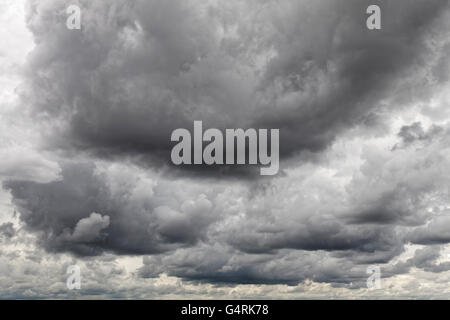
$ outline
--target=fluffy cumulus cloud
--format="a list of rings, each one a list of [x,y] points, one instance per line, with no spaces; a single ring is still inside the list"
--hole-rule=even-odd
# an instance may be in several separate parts
[[[10,48],[0,52],[0,82],[10,85],[0,92],[0,101],[5,107],[0,112],[0,179],[3,189],[0,195],[0,298],[84,297],[117,298],[194,297],[241,298],[449,297],[449,291],[442,284],[450,278],[450,208],[449,199],[450,135],[449,90],[450,6],[448,0],[412,1],[380,0],[383,28],[375,31],[366,29],[366,9],[373,1],[342,0],[298,1],[180,1],[84,1],[28,0],[19,5],[3,0],[0,5],[11,9],[0,20],[15,16],[12,32],[0,35],[12,44],[20,38],[21,50]],[[269,178],[253,174],[252,167],[174,167],[170,162],[171,132],[178,127],[192,130],[194,120],[201,120],[207,128],[280,128],[280,174]],[[81,291],[69,291],[65,284],[67,266],[77,263],[84,274]],[[382,289],[373,291],[366,290],[367,268],[374,265],[381,266]],[[67,9],[71,3],[81,7],[81,31],[66,28]]]

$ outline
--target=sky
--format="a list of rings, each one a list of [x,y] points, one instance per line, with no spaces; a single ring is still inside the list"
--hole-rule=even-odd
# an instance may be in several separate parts
[[[449,0],[317,0],[232,0],[228,1],[160,0],[133,1],[67,0],[0,0],[0,221],[0,299],[398,299],[450,299],[450,259],[450,110],[450,9]],[[171,161],[171,132],[178,128],[191,129],[195,120],[202,120],[204,128],[280,129],[280,170],[276,176],[261,176],[254,166],[175,166]],[[377,4],[381,10],[381,30],[366,28],[367,6]],[[68,29],[66,23],[70,4],[81,8],[81,30]],[[80,267],[81,289],[70,290],[66,285],[68,266]],[[367,288],[368,268],[380,267],[380,288]]]

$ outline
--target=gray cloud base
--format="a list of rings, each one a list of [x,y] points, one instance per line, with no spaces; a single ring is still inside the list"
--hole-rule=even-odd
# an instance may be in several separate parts
[[[448,1],[379,1],[383,11],[383,29],[374,33],[365,28],[364,12],[370,1],[258,1],[218,3],[175,1],[79,1],[83,14],[83,30],[75,32],[65,29],[65,4],[58,1],[29,1],[27,22],[37,44],[29,58],[22,97],[45,140],[45,149],[60,156],[61,177],[51,182],[12,178],[5,182],[26,230],[37,234],[40,244],[49,252],[69,252],[81,258],[108,254],[145,256],[138,275],[148,279],[165,273],[190,280],[218,283],[295,284],[308,279],[353,288],[365,286],[367,265],[391,263],[410,243],[427,245],[407,261],[392,263],[385,271],[388,276],[407,272],[414,267],[438,273],[449,269],[448,263],[437,263],[442,244],[449,243],[446,212],[440,205],[448,201],[449,125],[434,125],[427,129],[417,120],[401,128],[390,148],[369,148],[362,150],[362,165],[343,187],[321,171],[327,164],[328,147],[341,138],[355,139],[390,133],[383,125],[383,116],[400,110],[411,102],[428,104],[436,87],[447,84],[448,79],[442,71],[448,67]],[[181,172],[170,165],[170,134],[174,128],[191,128],[194,120],[202,120],[206,128],[279,128],[281,153],[286,171],[273,180],[255,179],[251,168],[243,167],[231,173],[233,179],[219,179],[230,175],[230,169],[195,167],[193,172]],[[5,238],[15,237],[14,227],[2,223],[0,233]]]

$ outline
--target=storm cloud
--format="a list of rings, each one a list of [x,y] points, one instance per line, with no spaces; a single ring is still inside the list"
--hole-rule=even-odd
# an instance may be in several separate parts
[[[13,99],[4,103],[8,108],[0,112],[0,154],[1,208],[11,215],[0,222],[0,271],[6,274],[17,268],[14,278],[42,274],[41,263],[62,274],[70,261],[56,262],[60,257],[76,260],[87,269],[85,296],[148,297],[143,283],[151,283],[156,292],[169,297],[171,292],[189,295],[190,285],[201,291],[257,285],[247,290],[263,290],[257,296],[272,297],[282,287],[288,297],[313,295],[316,289],[339,294],[346,290],[360,293],[366,286],[368,266],[381,265],[383,280],[407,295],[421,287],[414,281],[431,273],[435,279],[447,279],[450,263],[445,259],[450,241],[449,198],[450,137],[449,88],[450,7],[448,0],[412,1],[377,0],[382,12],[382,29],[369,31],[366,26],[366,8],[375,1],[362,0],[278,1],[267,0],[197,1],[192,0],[102,1],[27,0],[24,20],[34,42],[20,69]],[[233,167],[211,166],[175,167],[170,160],[172,130],[180,128],[192,129],[194,120],[202,120],[204,128],[280,129],[280,173],[273,177],[259,177],[252,166]],[[25,292],[0,275],[0,283],[7,284],[0,297],[65,296],[64,287],[53,285],[47,293],[37,289]],[[66,8],[71,3],[81,8],[81,31],[66,28]],[[167,277],[178,283],[156,288]],[[413,280],[404,285],[402,276]],[[400,294],[390,290],[386,295]]]
[[[438,63],[433,61],[446,43],[436,42],[442,34],[435,34],[442,26],[442,17],[448,4],[446,0],[405,2],[385,1],[380,4],[386,13],[383,17],[383,28],[378,32],[371,32],[365,26],[364,12],[370,1],[320,1],[313,4],[303,1],[288,1],[281,3],[267,1],[231,2],[227,4],[174,0],[125,2],[79,1],[83,14],[83,27],[78,33],[65,28],[65,2],[30,1],[27,22],[37,42],[29,62],[30,86],[26,93],[35,113],[58,124],[49,133],[48,142],[59,147],[87,150],[108,158],[120,155],[143,157],[148,164],[169,163],[170,133],[177,128],[192,129],[194,120],[202,120],[205,127],[223,128],[280,128],[281,156],[286,157],[302,151],[318,152],[329,146],[340,132],[355,125],[372,126],[383,105],[382,101],[401,91],[408,91],[408,99],[425,99],[424,89],[416,93],[411,91],[413,84],[403,79],[426,73]],[[441,80],[432,73],[421,87]],[[395,99],[401,99],[403,94],[396,94]]]

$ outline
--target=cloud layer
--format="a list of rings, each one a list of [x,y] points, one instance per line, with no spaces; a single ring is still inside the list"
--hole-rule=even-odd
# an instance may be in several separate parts
[[[15,96],[0,125],[0,177],[9,211],[17,210],[14,222],[0,220],[0,240],[5,250],[0,253],[0,270],[20,270],[24,260],[34,261],[45,254],[45,263],[64,274],[69,259],[77,259],[88,271],[86,296],[145,297],[141,282],[156,284],[164,281],[160,294],[203,295],[231,296],[227,289],[232,284],[242,296],[273,296],[275,287],[287,297],[312,296],[321,292],[360,296],[366,285],[368,265],[379,265],[392,290],[385,295],[407,295],[420,287],[416,280],[429,273],[445,279],[450,265],[444,258],[450,238],[448,169],[450,165],[448,95],[450,9],[448,1],[378,1],[382,11],[382,30],[370,31],[365,27],[365,10],[371,1],[214,1],[75,1],[82,11],[82,30],[68,30],[65,26],[69,1],[27,1],[26,22],[35,44],[22,66]],[[194,120],[202,120],[206,128],[280,128],[281,173],[273,178],[257,178],[249,167],[233,170],[200,166],[187,173],[170,165],[171,131],[177,128],[191,129]],[[65,296],[64,289],[57,285],[48,292],[32,290],[27,294],[0,277],[7,285],[0,297]],[[102,286],[101,277],[111,277],[110,284],[130,283],[128,287],[115,291]],[[132,257],[141,261],[131,273],[120,265]],[[14,242],[28,248],[12,254]],[[434,296],[440,294],[436,279]]]

